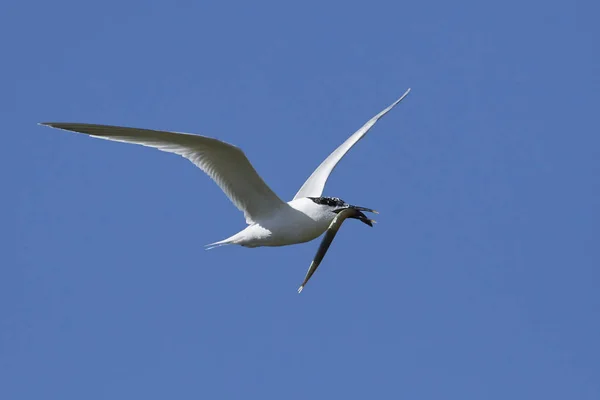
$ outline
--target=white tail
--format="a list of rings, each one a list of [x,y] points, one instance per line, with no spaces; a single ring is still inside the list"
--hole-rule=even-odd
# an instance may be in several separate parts
[[[205,250],[210,250],[219,247],[232,244],[231,242],[227,242],[228,239],[225,240],[205,245]]]

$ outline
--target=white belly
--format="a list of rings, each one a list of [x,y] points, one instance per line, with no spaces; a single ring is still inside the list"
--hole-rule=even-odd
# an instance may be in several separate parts
[[[299,199],[288,203],[289,207],[284,208],[273,214],[269,218],[249,226],[245,229],[237,234],[226,240],[230,243],[237,244],[247,247],[272,246],[282,246],[306,242],[314,239],[321,235],[326,230],[336,214],[327,209],[317,205],[309,199]]]

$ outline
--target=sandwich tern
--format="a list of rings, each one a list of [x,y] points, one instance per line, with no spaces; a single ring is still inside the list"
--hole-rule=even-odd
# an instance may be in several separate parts
[[[299,294],[319,265],[344,220],[348,218],[357,219],[372,227],[375,221],[368,218],[363,212],[378,213],[368,208],[351,205],[336,197],[321,196],[328,177],[341,159],[374,126],[376,122],[405,98],[410,93],[409,88],[400,98],[372,118],[328,156],[307,179],[291,201],[285,203],[264,182],[240,148],[213,138],[192,134],[115,126],[80,123],[45,122],[40,125],[89,135],[93,137],[114,141],[137,144],[180,155],[189,160],[212,178],[239,210],[243,212],[248,226],[239,232],[225,239],[206,245],[207,249],[219,246],[235,244],[250,248],[264,246],[284,246],[311,241],[327,231],[303,282],[298,290]]]

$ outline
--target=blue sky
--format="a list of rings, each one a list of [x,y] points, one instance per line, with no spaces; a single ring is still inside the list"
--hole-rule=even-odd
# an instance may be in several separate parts
[[[495,399],[600,399],[600,246],[600,147],[598,113],[600,82],[598,4],[590,1],[426,2],[274,2],[38,1],[7,3],[0,14],[2,150],[3,210],[0,294],[0,399],[328,398]],[[204,252],[202,246],[242,229],[244,218],[204,174],[182,158],[131,145],[106,142],[35,125],[41,121],[91,122],[191,132],[212,136],[240,146],[269,185],[287,201],[328,153],[410,86],[414,91],[351,151],[331,177],[324,194],[381,211],[374,229],[352,220],[344,225],[320,268],[301,296],[296,293],[319,242],[288,247],[250,249],[231,247]]]

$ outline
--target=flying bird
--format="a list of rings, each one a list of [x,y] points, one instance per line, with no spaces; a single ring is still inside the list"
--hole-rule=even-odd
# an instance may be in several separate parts
[[[303,282],[297,292],[302,290],[320,263],[344,220],[348,218],[356,219],[372,227],[374,222],[366,216],[364,212],[376,213],[375,210],[349,204],[339,198],[322,196],[327,179],[340,160],[374,126],[376,122],[405,98],[410,93],[410,88],[401,97],[371,119],[353,134],[323,161],[304,183],[291,201],[285,203],[274,193],[258,174],[240,148],[213,138],[185,133],[82,123],[46,122],[39,124],[59,129],[87,134],[93,137],[114,141],[138,144],[185,157],[212,178],[239,210],[243,212],[248,227],[225,239],[209,244],[207,248],[233,244],[251,248],[263,246],[282,246],[308,242],[327,232]]]

